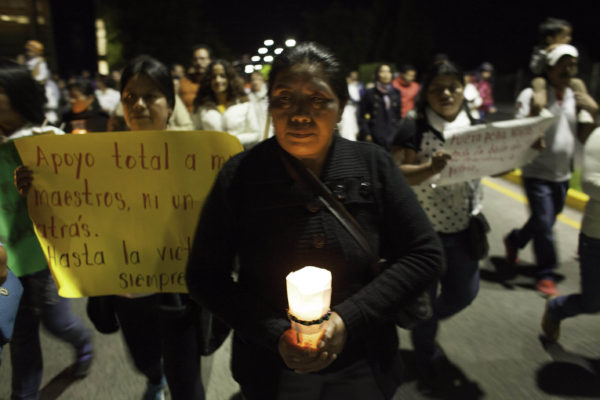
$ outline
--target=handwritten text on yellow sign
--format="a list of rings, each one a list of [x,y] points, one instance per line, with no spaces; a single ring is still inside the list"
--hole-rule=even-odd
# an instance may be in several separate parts
[[[16,145],[23,162],[34,171],[34,182],[28,196],[28,207],[39,240],[62,296],[75,297],[108,294],[170,292],[186,292],[184,272],[201,206],[218,172],[226,160],[243,149],[234,136],[216,132],[164,132],[120,132],[79,135],[44,135],[17,140]]]

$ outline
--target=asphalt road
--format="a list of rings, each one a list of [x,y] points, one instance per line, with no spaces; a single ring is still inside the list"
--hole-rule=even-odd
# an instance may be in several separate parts
[[[448,381],[444,390],[429,398],[419,391],[415,380],[413,362],[407,332],[400,331],[402,349],[406,362],[406,379],[396,394],[397,399],[445,398],[450,399],[600,399],[600,316],[583,316],[563,322],[560,343],[545,348],[538,337],[545,299],[532,289],[534,281],[530,274],[533,260],[530,246],[520,254],[521,262],[517,269],[509,269],[504,262],[502,238],[509,230],[522,224],[529,214],[520,187],[504,180],[487,178],[484,182],[484,211],[492,227],[489,239],[491,247],[490,258],[481,263],[482,280],[479,295],[470,307],[441,325],[438,339],[449,360],[446,370]],[[68,347],[42,331],[42,345],[44,353],[44,370],[42,399],[79,400],[135,400],[140,399],[145,385],[144,378],[135,371],[127,355],[120,332],[110,335],[94,334],[96,358],[90,374],[85,380],[71,382],[63,373],[73,360],[73,355]],[[576,249],[580,213],[567,208],[554,228],[561,265],[557,272],[564,276],[558,287],[563,294],[578,291],[579,277]],[[206,359],[203,373],[209,400],[228,400],[239,390],[228,369],[230,344],[226,343],[214,356]],[[0,369],[0,400],[10,399],[10,349],[5,348]],[[91,326],[85,315],[85,300],[73,300],[73,310]]]

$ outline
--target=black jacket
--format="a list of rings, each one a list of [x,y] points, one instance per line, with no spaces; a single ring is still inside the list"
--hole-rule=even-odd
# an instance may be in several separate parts
[[[396,134],[400,122],[402,118],[401,109],[401,93],[397,89],[392,87],[389,91],[388,95],[390,99],[390,109],[386,111],[385,102],[382,93],[376,88],[368,89],[360,101],[358,123],[359,121],[359,131],[358,140],[365,140],[367,135],[371,135],[374,143],[378,144],[387,150],[390,151],[393,138]]]
[[[232,355],[233,376],[240,384],[264,388],[266,400],[276,391],[280,371],[286,367],[277,351],[278,338],[290,325],[286,316],[287,303],[285,277],[291,271],[310,265],[326,268],[332,272],[332,307],[344,320],[348,335],[344,350],[339,357],[325,372],[338,370],[358,360],[366,360],[371,364],[382,390],[391,396],[399,382],[398,338],[391,315],[409,297],[425,289],[439,276],[442,266],[442,252],[437,237],[409,186],[389,155],[378,146],[335,137],[321,177],[363,227],[370,242],[392,265],[377,277],[372,271],[369,258],[329,211],[316,200],[315,196],[289,177],[281,160],[281,149],[274,137],[231,159],[222,169],[203,208],[189,261],[186,278],[191,296],[231,325],[235,331]],[[240,269],[237,283],[231,277],[236,254],[239,258]]]

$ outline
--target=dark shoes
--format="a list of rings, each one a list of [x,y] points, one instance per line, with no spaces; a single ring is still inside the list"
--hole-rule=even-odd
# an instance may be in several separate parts
[[[504,242],[506,258],[507,262],[512,266],[515,266],[519,260],[518,257],[518,250],[515,246],[510,243],[509,239],[509,235],[507,235],[506,237],[505,235],[503,242]]]
[[[555,342],[559,339],[560,333],[560,321],[555,320],[551,315],[548,308],[548,305],[551,299],[556,296],[550,296],[547,301],[546,305],[542,319],[541,325],[543,333],[544,338],[549,342]]]

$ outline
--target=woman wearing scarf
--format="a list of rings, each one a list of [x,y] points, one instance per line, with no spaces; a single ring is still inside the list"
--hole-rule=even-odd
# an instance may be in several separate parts
[[[401,119],[401,94],[397,89],[392,86],[392,70],[389,64],[380,64],[375,71],[375,87],[368,89],[361,100],[359,108],[359,132],[358,139],[361,140],[371,141],[382,146],[389,151]]]

